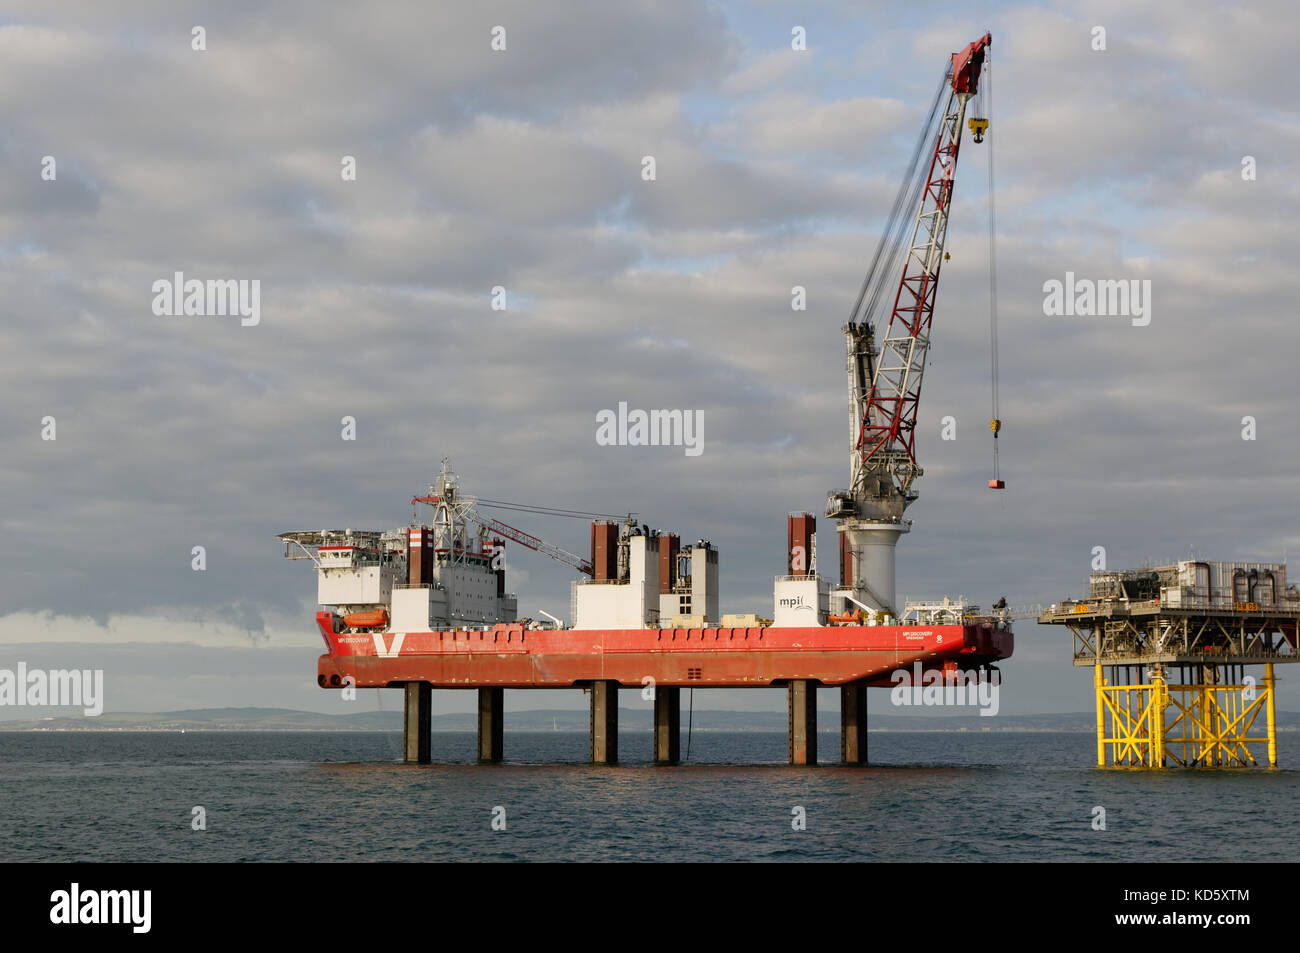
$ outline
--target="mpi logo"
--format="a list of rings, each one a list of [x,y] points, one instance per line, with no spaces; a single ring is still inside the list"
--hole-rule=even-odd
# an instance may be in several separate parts
[[[75,881],[68,890],[56,890],[51,895],[50,922],[57,925],[95,925],[128,924],[136,934],[149,933],[151,926],[151,890],[82,890]]]
[[[805,604],[803,596],[783,597],[779,599],[779,606],[783,608],[806,608],[811,609],[810,605]]]
[[[241,316],[241,326],[250,327],[260,324],[260,279],[210,279],[206,281],[184,278],[183,272],[175,272],[172,279],[157,279],[151,287],[154,294],[152,309],[155,316]]]

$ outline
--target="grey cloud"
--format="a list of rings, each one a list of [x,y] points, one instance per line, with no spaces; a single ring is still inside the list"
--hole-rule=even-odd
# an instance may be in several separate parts
[[[581,5],[565,18],[528,4],[481,7],[274,5],[138,4],[120,29],[98,6],[17,5],[0,35],[0,103],[16,120],[0,148],[0,351],[10,355],[0,426],[0,613],[38,609],[98,619],[154,610],[185,619],[224,618],[260,646],[273,615],[297,612],[309,638],[314,581],[303,564],[283,562],[274,534],[297,527],[399,525],[447,452],[475,490],[487,497],[639,514],[654,526],[712,538],[722,549],[723,610],[768,611],[788,510],[819,508],[847,473],[843,345],[840,334],[908,148],[916,104],[890,83],[927,95],[943,65],[876,39],[856,63],[818,56],[754,99],[735,25],[700,4]],[[1294,369],[1295,135],[1269,94],[1283,72],[1277,41],[1241,19],[1212,72],[1190,68],[1207,35],[1166,3],[1129,30],[1113,25],[1111,58],[1094,62],[1074,19],[1033,8],[1003,8],[995,33],[1005,497],[984,489],[991,465],[983,151],[964,145],[920,420],[921,496],[899,551],[900,592],[1048,602],[1083,590],[1091,545],[1106,545],[1114,563],[1181,556],[1191,545],[1217,557],[1277,558],[1300,538],[1287,507],[1297,466]],[[1090,277],[1152,277],[1156,312],[1148,329],[1117,319],[1045,318],[1041,283],[1069,270]],[[594,413],[617,402],[704,410],[704,455],[596,446]],[[150,284],[173,273],[263,280],[263,322],[153,316]],[[796,162],[777,133],[800,125],[780,104],[805,96],[832,115],[845,95],[901,102],[907,116],[876,128],[855,164],[852,132],[811,141]],[[1063,647],[1044,660],[1027,650],[1059,635],[1027,625],[1007,676],[1075,686]],[[512,552],[528,573],[520,604],[565,614],[569,574],[558,565]],[[580,551],[582,523],[519,518],[524,527]],[[1237,163],[1247,151],[1260,155],[1260,182],[1241,183]],[[36,162],[48,151],[60,156],[59,182],[41,183]],[[511,52],[493,59],[486,31],[507,24]],[[209,52],[189,53],[191,24],[209,27]],[[833,570],[833,525],[820,520],[824,569]],[[312,680],[312,652],[276,671]],[[691,118],[690,96],[712,100],[717,120]],[[1241,415],[1258,417],[1259,441],[1239,440]],[[357,155],[358,181],[339,180],[341,155]],[[659,180],[640,181],[640,156],[657,156]],[[511,309],[490,311],[490,288],[506,285]],[[358,442],[339,440],[341,416],[358,418]],[[939,440],[939,419],[958,417],[958,441]],[[807,287],[808,312],[790,311],[791,286]],[[40,419],[58,417],[58,441],[40,441]],[[191,546],[207,546],[208,570],[191,571]]]

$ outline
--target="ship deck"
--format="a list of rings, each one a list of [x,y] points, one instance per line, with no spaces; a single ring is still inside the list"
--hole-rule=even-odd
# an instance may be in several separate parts
[[[493,629],[396,633],[334,632],[334,614],[320,611],[316,619],[329,651],[318,659],[318,683],[323,687],[394,687],[418,681],[437,687],[569,688],[599,681],[639,688],[652,678],[656,685],[690,687],[770,687],[808,679],[827,686],[857,684],[889,687],[891,673],[920,663],[924,669],[970,670],[1010,657],[1014,645],[1013,632],[992,622],[926,626],[862,626],[660,629],[527,629],[519,625],[497,625]]]

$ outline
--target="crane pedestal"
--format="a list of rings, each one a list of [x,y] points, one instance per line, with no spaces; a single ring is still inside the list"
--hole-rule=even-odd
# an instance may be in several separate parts
[[[846,551],[851,555],[852,568],[847,582],[855,591],[855,598],[881,612],[894,615],[896,547],[900,536],[910,531],[910,521],[885,521],[854,519],[845,519],[838,528],[845,534]]]

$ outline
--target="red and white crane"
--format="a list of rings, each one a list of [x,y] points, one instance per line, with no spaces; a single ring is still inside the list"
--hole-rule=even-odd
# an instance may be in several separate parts
[[[827,515],[838,520],[847,567],[842,580],[854,601],[895,616],[895,549],[899,536],[911,529],[902,512],[918,496],[912,484],[923,472],[916,459],[915,432],[922,381],[930,343],[930,333],[967,104],[976,96],[992,35],[986,34],[952,56],[905,175],[845,333],[847,342],[850,407],[851,482],[849,488],[829,493]],[[877,351],[873,321],[893,290],[893,303],[883,340]],[[970,130],[979,143],[988,127],[988,118],[971,118]],[[920,163],[929,142],[928,164]],[[902,256],[901,278],[893,283]],[[994,435],[999,429],[995,410]]]

